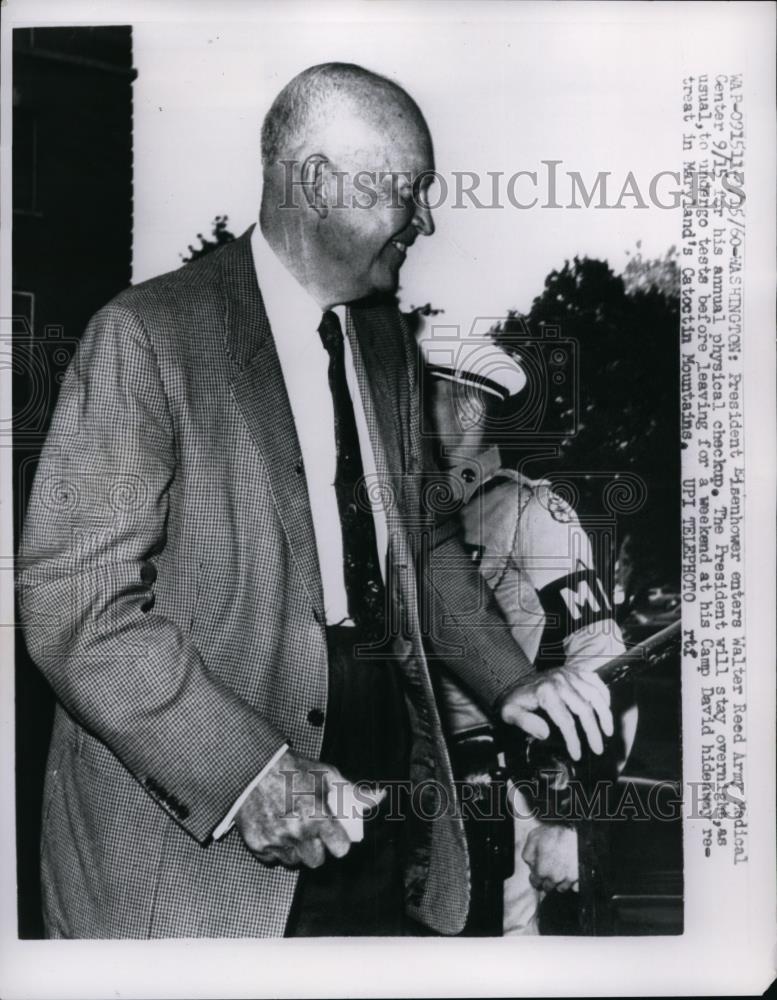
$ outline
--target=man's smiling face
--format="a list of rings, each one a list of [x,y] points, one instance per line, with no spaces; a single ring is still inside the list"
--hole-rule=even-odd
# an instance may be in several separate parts
[[[377,144],[371,144],[349,159],[348,170],[333,163],[329,183],[331,211],[323,222],[320,235],[328,257],[346,272],[351,301],[376,293],[395,293],[399,284],[399,273],[409,249],[420,235],[431,235],[435,229],[427,203],[428,189],[433,178],[434,164],[431,140],[424,125],[402,117]]]

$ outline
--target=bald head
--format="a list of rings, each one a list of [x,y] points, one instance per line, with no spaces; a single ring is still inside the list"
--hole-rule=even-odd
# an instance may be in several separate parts
[[[434,229],[426,196],[434,171],[431,137],[419,107],[401,87],[381,76],[351,64],[330,63],[309,68],[290,81],[274,101],[262,128],[263,189],[260,228],[275,252],[300,283],[325,308],[379,293],[395,294],[407,252],[419,235],[430,235]]]
[[[428,135],[428,128],[419,107],[406,91],[388,79],[354,64],[342,63],[327,63],[308,68],[291,80],[277,96],[265,118],[262,130],[261,145],[263,165],[266,172],[282,161],[305,155],[312,148],[328,149],[330,155],[338,151],[349,154],[401,132],[416,131]]]

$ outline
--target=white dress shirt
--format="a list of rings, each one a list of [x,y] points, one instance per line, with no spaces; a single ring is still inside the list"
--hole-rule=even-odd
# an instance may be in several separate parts
[[[294,420],[303,461],[322,582],[327,624],[353,625],[348,613],[343,561],[342,531],[334,486],[336,471],[336,446],[334,420],[334,405],[328,380],[329,357],[318,332],[323,313],[322,308],[296,280],[274,253],[256,224],[251,237],[251,247],[259,286],[274,340]],[[346,378],[352,400],[365,478],[369,481],[376,475],[376,467],[349,341],[345,335],[345,364]],[[236,801],[213,835],[216,841],[232,828],[236,814],[253,789],[289,747],[284,744]],[[380,568],[385,580],[385,562],[388,536],[384,509],[371,495],[381,491],[370,491]],[[333,307],[345,334],[347,318],[345,305]]]
[[[323,313],[322,308],[296,280],[277,257],[263,236],[257,223],[251,237],[251,245],[260,289],[274,339],[296,428],[303,460],[322,581],[327,624],[349,623],[343,565],[342,532],[335,491],[336,451],[333,402],[328,380],[329,357],[321,341],[318,329]],[[368,481],[375,479],[376,467],[349,341],[345,336],[345,369],[356,421],[364,474]],[[372,504],[380,566],[385,579],[385,559],[387,547],[387,528],[383,508]],[[341,305],[333,308],[346,334],[346,307]]]

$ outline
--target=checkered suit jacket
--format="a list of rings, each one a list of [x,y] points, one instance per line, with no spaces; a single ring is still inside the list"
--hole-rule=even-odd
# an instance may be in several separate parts
[[[20,607],[29,650],[58,697],[43,803],[42,875],[48,932],[56,937],[275,936],[284,931],[298,873],[262,865],[247,851],[236,829],[215,843],[210,835],[238,795],[286,739],[301,754],[318,758],[327,699],[327,666],[322,589],[305,480],[295,429],[251,256],[248,233],[211,256],[123,292],[92,319],[65,380],[32,492],[19,559]],[[412,778],[453,802],[451,774],[421,640],[416,574],[422,460],[414,356],[395,308],[364,305],[351,311],[349,330],[380,478],[394,493],[388,512],[391,597],[400,629],[393,648],[406,684],[413,733]],[[469,686],[490,704],[530,669],[487,601],[477,575],[452,539],[436,551],[433,568],[425,562],[434,639]],[[418,828],[406,873],[408,912],[442,934],[457,933],[465,923],[469,898],[468,861],[460,819],[448,814]]]

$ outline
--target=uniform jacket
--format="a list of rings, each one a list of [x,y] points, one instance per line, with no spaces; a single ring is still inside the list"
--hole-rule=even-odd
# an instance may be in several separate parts
[[[457,483],[463,542],[477,554],[479,570],[492,591],[517,644],[539,669],[562,664],[584,671],[599,668],[624,650],[622,637],[613,615],[609,597],[595,575],[580,572],[595,569],[591,543],[574,510],[553,489],[550,481],[530,479],[519,471],[501,466],[498,448],[494,447],[448,471],[448,476]],[[440,672],[439,684],[447,727],[456,734],[488,725],[488,718],[450,670]],[[563,658],[548,649],[558,628],[548,628],[548,614],[542,602],[546,588],[558,589],[561,583],[570,605],[572,629],[562,629]]]
[[[235,799],[285,740],[300,754],[319,757],[327,702],[327,661],[322,590],[304,473],[294,426],[246,235],[204,259],[123,292],[92,319],[64,382],[31,496],[19,559],[20,608],[28,647],[58,697],[43,803],[42,875],[47,932],[57,937],[274,936],[283,933],[297,878],[295,871],[264,867],[247,851],[236,829],[217,842],[210,836]],[[413,734],[411,775],[425,795],[454,801],[450,770],[421,636],[423,626],[467,685],[489,706],[530,670],[456,540],[447,540],[431,559],[420,540],[428,520],[421,503],[424,477],[414,355],[395,307],[363,304],[350,310],[348,330],[387,510],[389,579],[396,662],[403,675]],[[457,933],[466,921],[469,893],[468,862],[461,822],[452,808],[433,822],[416,825],[405,882],[409,913],[440,933]]]

